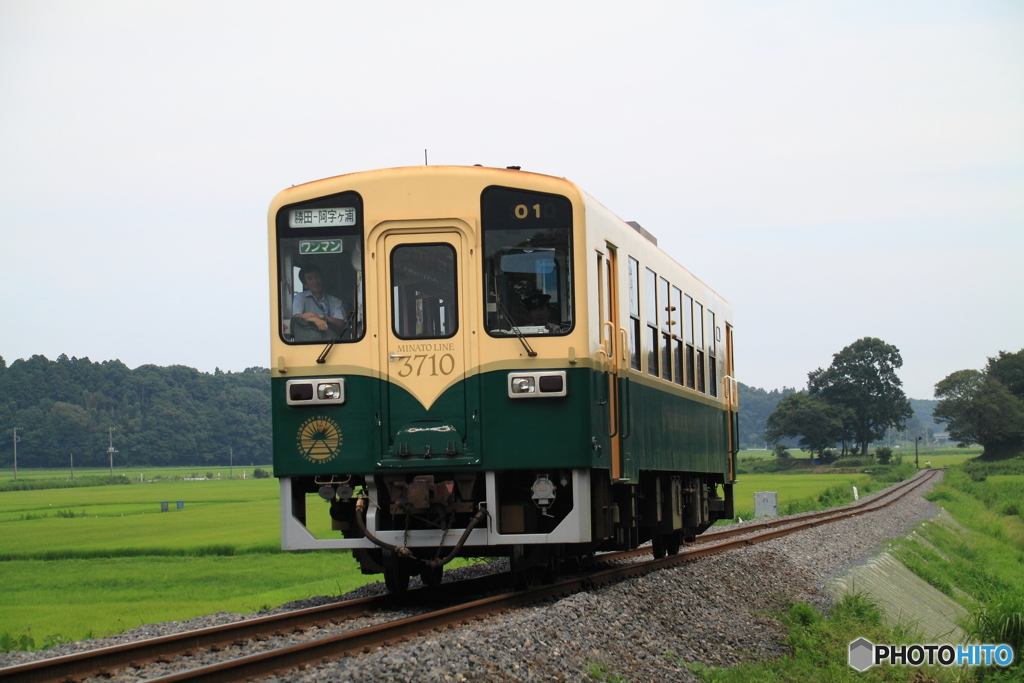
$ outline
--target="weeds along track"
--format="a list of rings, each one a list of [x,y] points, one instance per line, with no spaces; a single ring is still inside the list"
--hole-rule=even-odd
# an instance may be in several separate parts
[[[0,669],[0,683],[79,681],[97,675],[108,675],[125,668],[140,669],[138,677],[159,681],[230,681],[257,678],[341,657],[355,655],[434,631],[484,620],[495,614],[644,574],[835,521],[883,509],[931,479],[939,470],[929,470],[856,503],[820,512],[805,513],[703,534],[677,554],[658,559],[638,560],[651,552],[650,546],[597,556],[593,565],[574,577],[522,591],[506,592],[512,580],[508,573],[494,574],[411,591],[398,598],[388,595],[362,598],[72,654]]]

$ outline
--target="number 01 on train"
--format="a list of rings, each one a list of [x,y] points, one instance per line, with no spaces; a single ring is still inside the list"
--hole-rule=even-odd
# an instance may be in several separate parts
[[[568,180],[506,168],[426,166],[353,173],[292,187],[275,196],[269,211],[274,472],[280,481],[283,549],[350,549],[365,573],[383,573],[390,591],[404,591],[413,575],[436,585],[447,562],[456,557],[509,557],[518,581],[551,579],[565,559],[652,542],[654,555],[678,552],[679,545],[733,512],[738,401],[733,369],[733,314],[728,302],[659,249],[655,237],[635,223],[624,222]]]

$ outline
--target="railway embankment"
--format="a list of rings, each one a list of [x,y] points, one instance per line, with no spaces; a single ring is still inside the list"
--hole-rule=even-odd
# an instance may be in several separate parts
[[[891,627],[905,627],[920,633],[925,643],[963,643],[968,637],[959,625],[970,615],[966,608],[913,572],[889,552],[883,552],[851,568],[840,576],[826,582],[826,591],[833,600],[839,600],[844,595],[862,595],[880,607],[886,623]],[[951,526],[958,525],[945,510],[939,509],[932,522]],[[913,531],[910,536],[918,536]]]

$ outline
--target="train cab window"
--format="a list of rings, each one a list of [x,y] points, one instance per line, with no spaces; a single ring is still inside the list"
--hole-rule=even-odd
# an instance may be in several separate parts
[[[279,311],[279,334],[286,343],[323,343],[333,341],[342,343],[360,340],[364,331],[364,297],[362,243],[362,203],[359,194],[348,192],[282,207],[276,216],[277,236]]]
[[[483,236],[483,272],[486,330],[492,336],[566,335],[572,330],[574,323],[572,239],[572,202],[562,196],[494,186],[485,189],[481,197]]]
[[[647,355],[648,373],[656,377],[659,375],[659,350],[658,315],[657,276],[652,270],[647,269],[645,282],[647,299],[646,313],[647,335]]]
[[[456,257],[454,248],[448,244],[409,244],[396,247],[391,253],[392,311],[392,324],[395,335],[401,339],[429,339],[448,338],[454,335],[458,328]]]
[[[628,262],[629,308],[631,321],[630,348],[632,369],[641,370],[641,331],[639,297],[639,265],[636,259],[629,257]]]
[[[693,306],[694,304],[693,299],[688,295],[684,295],[684,300],[683,317],[685,329],[684,333],[686,362],[686,386],[691,389],[696,389],[696,369],[694,339]]]

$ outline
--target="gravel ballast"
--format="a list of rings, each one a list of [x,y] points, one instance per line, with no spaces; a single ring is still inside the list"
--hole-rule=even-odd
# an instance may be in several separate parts
[[[933,516],[937,509],[921,496],[933,487],[928,482],[886,509],[837,522],[532,607],[516,610],[472,625],[459,627],[355,657],[345,658],[266,680],[306,681],[592,681],[591,672],[632,682],[669,680],[699,681],[693,668],[727,666],[744,661],[776,658],[786,652],[785,630],[774,615],[792,601],[804,601],[826,610],[830,605],[824,583],[874,556],[886,540],[905,535],[916,522]],[[64,645],[42,653],[0,653],[0,666],[253,617],[220,613],[181,622],[144,626],[110,638]],[[200,665],[200,655],[177,662],[154,665],[139,671],[129,670],[94,680],[133,681]],[[253,643],[231,648],[233,657],[268,647],[268,643]],[[371,584],[343,597],[350,598],[384,591],[383,584]],[[278,608],[309,607],[339,598],[313,598]],[[449,572],[454,575],[488,570],[470,567]]]

